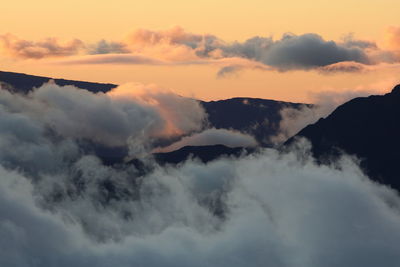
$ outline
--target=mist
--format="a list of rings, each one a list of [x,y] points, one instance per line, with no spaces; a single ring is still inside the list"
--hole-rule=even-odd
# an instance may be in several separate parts
[[[126,85],[108,94],[93,94],[71,86],[61,87],[50,83],[36,89],[28,95],[19,95],[0,89],[0,236],[0,266],[7,266],[167,266],[286,266],[290,267],[369,266],[398,266],[400,262],[400,201],[398,193],[387,187],[373,182],[360,170],[357,159],[345,155],[330,165],[318,165],[312,157],[308,140],[300,140],[286,153],[271,149],[263,149],[253,154],[236,158],[220,158],[207,164],[191,159],[175,166],[161,166],[156,163],[150,153],[154,139],[184,135],[191,136],[206,131],[206,116],[197,102],[162,90],[150,90],[144,85]],[[129,163],[106,165],[87,146],[88,139],[109,147],[126,146],[133,156],[143,155],[144,171]],[[246,142],[252,140],[240,135]]]

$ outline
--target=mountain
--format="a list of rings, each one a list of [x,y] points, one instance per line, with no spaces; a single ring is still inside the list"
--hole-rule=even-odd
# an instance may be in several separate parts
[[[285,108],[292,108],[297,109],[302,107],[306,104],[279,101],[253,98],[234,98],[224,100],[205,102],[207,101],[199,101],[208,115],[209,125],[211,127],[227,129],[232,129],[247,133],[255,137],[261,146],[272,146],[270,138],[278,133],[281,118],[280,111]],[[54,80],[55,83],[61,86],[70,85],[93,92],[107,92],[118,86],[114,84],[95,83],[36,76],[18,73],[0,71],[0,84],[3,83],[3,88],[12,91],[22,93],[27,93],[33,89],[39,87],[50,80]]]
[[[80,81],[69,80],[61,79],[55,79],[47,77],[36,76],[19,73],[8,72],[0,71],[0,82],[5,83],[7,87],[11,90],[22,93],[27,93],[33,89],[33,88],[37,88],[48,82],[50,80],[54,80],[57,85],[63,86],[68,85],[72,85],[82,89],[85,89],[92,92],[106,92],[118,86],[114,84],[96,83]]]
[[[310,107],[311,105],[264,99],[252,98],[230,98],[232,99],[206,102],[201,102],[208,115],[208,119],[211,125],[216,128],[233,129],[250,134],[258,141],[260,145],[267,146],[272,146],[270,138],[278,133],[279,129],[279,125],[282,118],[280,113],[283,108],[300,109],[306,105]]]
[[[383,95],[375,95],[367,97],[356,98],[340,106],[329,116],[313,124],[306,127],[295,136],[287,141],[286,145],[290,144],[298,137],[306,137],[312,144],[312,154],[322,163],[326,163],[338,156],[343,152],[357,156],[361,161],[361,166],[367,175],[377,182],[388,185],[400,191],[400,85],[397,85],[390,93]]]

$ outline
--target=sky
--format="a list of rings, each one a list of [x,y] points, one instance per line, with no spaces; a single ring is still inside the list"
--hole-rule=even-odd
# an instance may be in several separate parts
[[[374,1],[343,0],[335,1],[263,1],[259,0],[215,1],[129,1],[125,0],[107,1],[10,1],[2,4],[2,15],[0,19],[0,56],[1,70],[80,80],[119,83],[136,82],[155,85],[169,89],[181,95],[211,100],[241,96],[266,98],[300,102],[312,102],[310,95],[323,91],[334,91],[370,89],[386,91],[398,82],[398,67],[400,34],[397,11],[400,7],[400,2],[390,0]]]
[[[249,133],[211,127],[205,108],[193,98],[211,100],[242,96],[316,103],[320,105],[282,106],[278,113],[283,117],[277,126],[267,120],[248,127],[276,131],[271,141],[279,145],[309,124],[329,114],[339,105],[357,96],[390,90],[399,81],[400,47],[399,1],[314,0],[278,1],[245,0],[201,1],[166,0],[140,1],[116,0],[22,1],[14,0],[1,2],[0,25],[0,70],[96,82],[111,82],[121,84],[107,93],[96,93],[70,86],[62,86],[49,82],[26,94],[11,90],[0,90],[0,266],[121,267],[135,266],[252,267],[267,266],[290,267],[399,267],[400,201],[398,191],[367,178],[354,155],[341,155],[327,165],[318,164],[312,155],[310,142],[300,139],[284,152],[269,148],[261,148],[253,153],[236,157],[221,157],[206,164],[192,157],[177,165],[160,166],[151,155],[154,151],[173,151],[184,145],[207,145],[222,144],[232,147],[257,147],[257,140]],[[104,164],[99,156],[114,158],[113,150],[127,156],[117,164]],[[386,152],[394,154],[395,147],[389,147]],[[369,140],[372,147],[381,140]],[[257,101],[240,101],[247,105]],[[393,133],[388,131],[388,138],[394,138]]]

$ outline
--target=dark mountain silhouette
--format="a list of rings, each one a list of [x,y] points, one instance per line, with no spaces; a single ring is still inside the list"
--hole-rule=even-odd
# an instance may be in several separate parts
[[[397,85],[390,93],[383,95],[375,95],[367,97],[356,98],[340,106],[330,115],[326,118],[306,127],[295,136],[287,141],[286,145],[290,144],[298,137],[306,137],[312,144],[312,152],[317,159],[322,163],[326,163],[338,156],[343,152],[357,156],[361,161],[361,166],[367,175],[376,181],[390,186],[400,191],[400,85]]]
[[[205,109],[208,115],[208,119],[211,125],[216,128],[233,129],[250,134],[258,141],[260,145],[267,146],[271,146],[272,144],[270,138],[278,133],[280,122],[282,118],[280,112],[282,109],[287,108],[299,109],[306,104],[279,101],[254,98],[230,98],[232,99],[206,102],[201,102]]]
[[[6,72],[0,71],[0,82],[2,82],[9,86],[10,90],[22,93],[27,93],[33,89],[41,86],[45,83],[49,82],[49,80],[54,80],[55,83],[61,86],[70,85],[93,92],[105,92],[109,91],[118,85],[112,84],[96,83],[80,81],[69,80],[61,79],[56,79],[45,77],[29,75],[20,73]]]

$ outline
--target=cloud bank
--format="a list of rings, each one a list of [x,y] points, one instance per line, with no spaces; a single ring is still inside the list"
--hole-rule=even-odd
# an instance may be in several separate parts
[[[30,59],[42,59],[54,57],[64,57],[55,62],[66,64],[134,64],[157,65],[186,65],[205,64],[219,67],[218,77],[226,77],[243,69],[254,69],[270,71],[314,70],[321,73],[330,74],[345,72],[355,73],[399,63],[400,59],[397,45],[398,29],[394,26],[387,31],[387,48],[381,48],[373,41],[355,39],[351,34],[338,41],[326,40],[321,36],[315,33],[308,33],[299,35],[287,33],[280,38],[275,38],[268,36],[255,36],[243,41],[227,42],[214,35],[189,33],[180,27],[175,27],[168,30],[154,31],[146,29],[139,29],[125,39],[118,41],[101,40],[94,44],[86,43],[77,39],[62,45],[55,37],[40,41],[31,41],[23,40],[9,34],[0,36],[0,43],[6,53],[17,58]]]
[[[315,93],[311,95],[313,106],[307,106],[305,105],[298,109],[290,108],[283,108],[280,112],[282,119],[279,124],[278,134],[270,139],[271,143],[279,144],[286,141],[308,125],[317,122],[320,118],[324,118],[330,114],[339,106],[357,97],[363,97],[380,93],[375,89],[370,89],[363,88],[356,90],[332,91],[326,91]]]
[[[5,266],[85,266],[89,265],[102,266],[204,266],[205,262],[210,266],[325,266],[397,266],[399,262],[398,243],[400,233],[398,208],[400,204],[397,195],[389,189],[369,182],[350,160],[341,161],[341,170],[325,167],[319,167],[307,159],[301,164],[293,154],[282,157],[271,151],[267,151],[262,155],[237,161],[220,160],[207,165],[189,162],[180,168],[167,171],[161,169],[146,178],[141,186],[142,197],[138,200],[121,200],[111,204],[112,208],[95,208],[87,195],[74,200],[65,200],[51,213],[37,206],[39,191],[22,174],[1,169],[2,179],[0,185],[0,231],[2,235],[0,263]],[[224,219],[216,218],[202,203],[214,203],[219,193],[223,196],[224,209],[228,211]],[[86,228],[99,228],[90,235],[107,235],[100,241],[94,241],[78,221],[86,214]],[[129,209],[133,215],[127,219],[115,215],[117,209]],[[105,170],[99,168],[96,178]],[[97,168],[86,164],[83,168]],[[112,237],[115,241],[106,241]]]
[[[143,144],[155,136],[195,130],[203,116],[194,112],[199,104],[164,91],[150,90],[147,86],[129,85],[120,87],[108,94],[94,94],[72,87],[60,87],[50,83],[24,96],[0,90],[0,244],[0,266],[100,266],[242,266],[329,267],[377,266],[398,267],[400,260],[399,248],[400,228],[400,200],[397,193],[386,187],[372,182],[364,176],[354,159],[345,156],[332,166],[320,166],[311,158],[307,142],[299,142],[292,152],[282,154],[272,149],[235,159],[219,159],[206,164],[190,160],[176,167],[160,167],[149,156],[143,159],[144,168],[138,168],[132,164],[104,165],[98,157],[85,147],[84,138],[111,145],[119,145],[127,137],[137,141],[126,143],[134,151],[140,151]],[[216,130],[212,129],[198,136],[208,134],[216,135]]]
[[[135,151],[138,147],[147,145],[158,138],[178,136],[202,129],[206,116],[205,112],[196,100],[181,97],[169,91],[150,86],[146,86],[139,84],[128,84],[120,86],[107,93],[99,93],[95,94],[88,91],[71,86],[62,87],[50,82],[26,95],[12,94],[5,90],[0,90],[0,99],[5,111],[9,111],[35,121],[40,125],[48,128],[57,135],[66,138],[72,138],[78,140],[90,140],[108,146],[125,146],[129,143],[133,154],[141,151]]]

